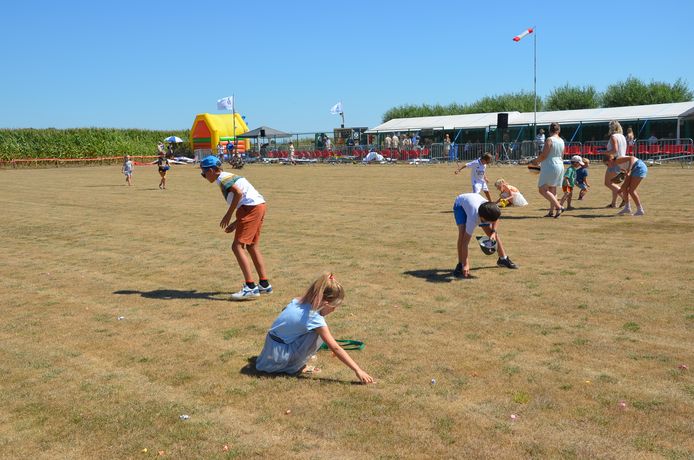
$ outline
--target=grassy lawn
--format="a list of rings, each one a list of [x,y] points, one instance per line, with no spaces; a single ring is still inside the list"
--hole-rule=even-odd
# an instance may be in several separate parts
[[[653,167],[641,188],[646,217],[616,217],[602,183],[603,167],[591,168],[592,192],[559,220],[542,218],[547,203],[536,193],[536,177],[521,167],[491,167],[490,181],[502,176],[522,190],[531,205],[503,211],[500,234],[519,271],[496,268],[496,260],[471,247],[472,280],[451,280],[457,232],[451,210],[455,196],[470,189],[469,172],[454,177],[452,166],[248,165],[242,172],[269,201],[261,244],[275,293],[252,303],[231,303],[227,298],[241,287],[242,278],[230,248],[231,238],[217,227],[226,207],[218,188],[206,182],[192,166],[173,167],[166,192],[158,189],[158,176],[154,167],[137,167],[132,188],[126,187],[118,166],[0,171],[1,230],[0,235],[0,373],[0,458],[145,458],[163,455],[178,458],[280,457],[297,458],[588,458],[694,458],[694,368],[694,338],[694,201],[681,191],[694,177],[691,169]],[[335,337],[365,340],[366,348],[351,355],[378,383],[358,386],[352,372],[323,350],[315,363],[324,371],[310,378],[260,377],[248,371],[248,360],[261,351],[265,332],[281,309],[321,272],[334,271],[347,290],[345,304],[327,319]]]

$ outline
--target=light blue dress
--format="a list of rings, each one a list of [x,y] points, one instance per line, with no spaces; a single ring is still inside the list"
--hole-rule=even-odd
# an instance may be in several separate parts
[[[324,318],[318,311],[311,310],[311,304],[302,304],[295,298],[285,308],[274,322],[267,335],[263,349],[256,361],[256,369],[261,372],[294,374],[298,373],[312,355],[317,352],[323,341],[315,330],[320,327],[328,326]]]
[[[563,157],[565,147],[563,139],[558,136],[551,136],[552,144],[548,155],[540,164],[541,170],[538,182],[538,187],[542,187],[544,185],[557,187],[561,186],[563,174],[564,174]]]

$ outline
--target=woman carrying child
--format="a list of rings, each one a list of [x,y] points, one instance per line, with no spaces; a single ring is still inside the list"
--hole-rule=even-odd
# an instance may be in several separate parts
[[[302,297],[293,299],[277,317],[267,334],[263,349],[256,361],[256,370],[263,372],[292,374],[318,372],[318,369],[306,366],[307,361],[315,354],[323,342],[345,364],[354,371],[361,383],[373,383],[374,379],[359,367],[333,337],[324,318],[340,306],[344,297],[344,289],[332,273],[325,273],[315,280]]]
[[[526,206],[528,203],[520,191],[515,187],[509,184],[502,177],[495,182],[495,187],[500,191],[500,197],[496,202],[501,207],[509,206],[510,205],[520,207]]]

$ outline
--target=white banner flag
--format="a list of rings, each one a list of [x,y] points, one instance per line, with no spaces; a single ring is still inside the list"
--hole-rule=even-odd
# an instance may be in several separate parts
[[[234,104],[233,97],[227,97],[217,100],[217,109],[220,110],[233,110],[234,106]]]
[[[339,114],[343,113],[343,109],[342,102],[340,101],[331,108],[330,111],[331,114]]]

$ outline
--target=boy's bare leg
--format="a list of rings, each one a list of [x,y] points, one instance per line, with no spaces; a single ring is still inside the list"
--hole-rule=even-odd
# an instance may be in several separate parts
[[[242,272],[244,277],[244,281],[250,281],[254,279],[252,276],[251,267],[245,252],[245,244],[235,241],[232,245],[232,249]]]
[[[253,244],[251,245],[247,245],[247,249],[250,256],[260,279],[267,279],[267,275],[265,270],[264,259],[259,248],[257,244]]]

